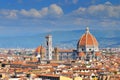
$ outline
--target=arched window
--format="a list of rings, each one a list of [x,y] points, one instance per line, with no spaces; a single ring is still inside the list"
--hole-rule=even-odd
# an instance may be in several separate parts
[[[91,48],[88,50],[91,51]]]
[[[84,51],[83,47],[82,50],[83,51]]]

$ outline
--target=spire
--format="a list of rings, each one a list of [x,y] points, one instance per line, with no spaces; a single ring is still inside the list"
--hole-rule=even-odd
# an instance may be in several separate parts
[[[89,33],[89,27],[86,27],[86,33]]]

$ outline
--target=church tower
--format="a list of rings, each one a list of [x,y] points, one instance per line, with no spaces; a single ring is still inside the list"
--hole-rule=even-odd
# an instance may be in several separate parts
[[[54,48],[54,60],[59,61],[59,50],[56,46],[56,48]]]
[[[52,36],[51,35],[47,35],[46,38],[46,59],[48,60],[52,60],[52,49],[53,51],[52,46]]]

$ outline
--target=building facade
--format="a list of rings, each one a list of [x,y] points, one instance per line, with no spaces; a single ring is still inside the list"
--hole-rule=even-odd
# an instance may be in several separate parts
[[[77,45],[77,49],[67,49],[53,48],[52,45],[52,36],[50,35],[48,35],[44,38],[46,38],[46,52],[44,51],[46,53],[43,53],[42,49],[43,49],[45,48],[41,47],[40,46],[41,50],[38,51],[40,53],[41,57],[41,59],[44,59],[44,55],[45,55],[45,59],[48,60],[68,60],[66,59],[70,60],[74,60],[77,59],[91,61],[94,59],[100,59],[101,54],[100,54],[98,46],[99,46],[98,42],[95,37],[91,34],[88,27],[87,26],[86,31],[81,37],[78,41]]]
[[[77,44],[77,51],[79,59],[84,60],[90,61],[97,58],[97,60],[99,55],[100,57],[100,54],[98,46],[99,45],[97,40],[96,39],[90,32],[88,27],[87,26],[86,31],[79,40]]]

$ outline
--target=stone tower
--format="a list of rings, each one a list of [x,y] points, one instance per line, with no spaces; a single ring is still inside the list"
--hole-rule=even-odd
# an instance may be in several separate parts
[[[54,60],[58,61],[59,59],[59,51],[57,47],[55,48],[54,49]]]
[[[46,38],[46,59],[48,60],[52,60],[52,49],[53,51],[52,46],[52,36],[51,35],[47,35]]]

